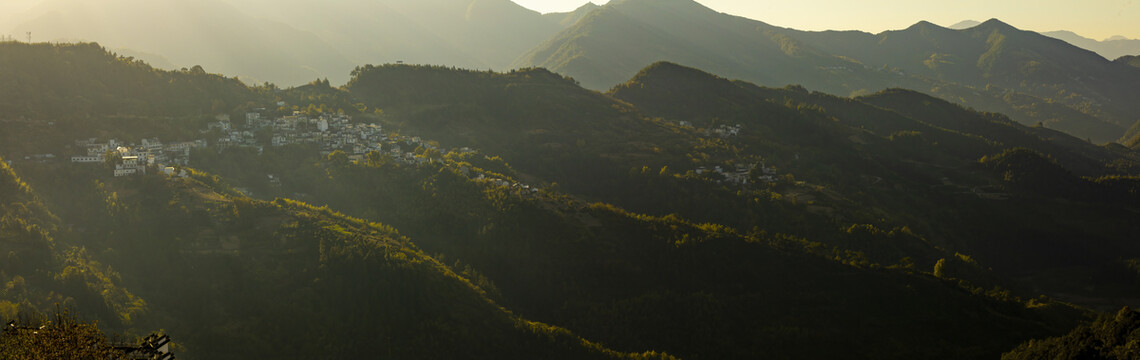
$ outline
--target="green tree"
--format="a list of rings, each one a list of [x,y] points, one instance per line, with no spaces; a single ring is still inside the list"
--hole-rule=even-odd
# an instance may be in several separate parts
[[[940,278],[944,278],[946,276],[945,272],[946,260],[945,258],[940,258],[936,263],[933,270],[933,275]]]
[[[372,166],[378,166],[383,164],[385,160],[383,155],[378,151],[373,150],[368,152],[366,156],[367,165]]]
[[[328,155],[327,160],[331,163],[335,165],[342,166],[346,166],[349,162],[347,155],[344,151],[340,150],[336,150]]]
[[[426,148],[423,152],[423,156],[434,162],[435,161],[442,158],[442,154],[439,150],[431,148]]]
[[[27,321],[19,322],[14,321],[7,324],[0,333],[0,360],[35,359],[58,359],[62,360],[99,359],[125,359],[125,355],[109,344],[106,336],[95,323],[87,323],[79,320],[66,312],[57,312],[52,320]]]
[[[122,155],[119,151],[115,150],[109,150],[105,153],[104,166],[110,169],[115,169],[116,166],[123,163],[123,159]]]

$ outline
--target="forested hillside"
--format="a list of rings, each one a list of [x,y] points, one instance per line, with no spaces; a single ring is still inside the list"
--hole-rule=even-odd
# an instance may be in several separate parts
[[[685,158],[686,141],[693,140],[690,134],[674,125],[643,118],[632,107],[603,94],[581,88],[573,80],[542,69],[527,69],[506,73],[481,72],[434,67],[392,65],[359,68],[345,90],[370,107],[384,109],[386,126],[397,131],[403,130],[409,135],[421,135],[449,146],[459,147],[466,146],[482,150],[488,154],[507,158],[512,165],[548,183],[557,181],[571,190],[604,189],[633,166],[650,165],[657,169],[668,160],[681,161]]]
[[[851,356],[862,358],[944,358],[994,356],[1016,339],[1054,332],[1080,316],[1074,310],[1048,300],[1019,298],[1005,290],[967,285],[984,281],[985,271],[968,258],[942,253],[905,229],[881,230],[869,225],[848,228],[844,245],[880,251],[857,251],[766,230],[743,232],[717,224],[692,222],[676,215],[659,217],[635,214],[603,203],[587,203],[556,192],[530,192],[468,177],[458,169],[466,167],[478,172],[481,155],[448,154],[436,165],[412,166],[384,160],[351,164],[330,157],[308,166],[292,167],[282,175],[293,180],[278,191],[306,193],[307,198],[368,218],[382,219],[415,239],[420,246],[493,283],[493,293],[506,306],[527,316],[558,324],[622,350],[650,347],[688,359],[748,357],[757,353],[776,358]],[[203,165],[234,171],[222,175],[239,179],[244,172],[278,171],[282,168],[232,168],[223,162],[251,163],[244,159],[218,159],[219,163]],[[297,155],[265,153],[257,163],[270,166]],[[901,331],[916,323],[940,324],[924,331]],[[962,332],[968,328],[993,332]],[[257,157],[251,153],[230,156]]]
[[[1140,357],[1140,349],[1135,348],[1140,334],[1140,314],[1128,308],[1123,308],[1113,316],[1103,315],[1093,323],[1080,326],[1064,336],[1032,341],[1022,344],[1012,351],[1002,355],[1002,360],[1055,359],[1059,360],[1082,359],[1091,359],[1120,360]]]
[[[611,93],[650,114],[699,123],[710,121],[741,123],[745,128],[738,146],[748,146],[782,170],[826,189],[813,199],[817,206],[838,210],[841,221],[870,221],[875,218],[910,227],[929,237],[934,243],[977,256],[999,271],[1009,260],[1018,263],[1016,273],[1031,272],[1025,266],[1056,266],[1058,260],[1075,261],[1083,256],[1102,257],[1101,261],[1088,260],[1088,266],[1120,255],[1114,250],[1096,255],[1080,255],[1094,250],[1086,244],[1089,234],[1079,235],[1084,222],[1119,227],[1100,241],[1130,247],[1129,234],[1135,232],[1128,209],[1135,206],[1133,198],[1137,153],[1118,146],[1095,146],[1053,131],[1023,127],[999,115],[973,112],[934,98],[910,92],[891,91],[864,98],[846,99],[794,89],[772,89],[732,82],[671,64],[658,64]],[[1042,191],[1023,193],[1015,202],[1002,201],[1006,193],[1023,190],[1003,171],[988,170],[977,162],[983,156],[1000,153],[1007,149],[1027,146],[1055,158],[1077,174],[1104,185],[1068,189],[1081,195],[1065,197],[1096,208],[1123,206],[1120,210],[1105,210],[1105,215],[1118,220],[1103,222],[1100,214],[1080,221],[1071,210],[1079,204],[1050,201],[1064,192]],[[1061,228],[1043,231],[1049,225],[1020,216],[1043,210],[1040,216],[1077,221]],[[1055,238],[1036,255],[1019,250],[1013,243],[1032,242]],[[1025,175],[1044,183],[1062,181],[1048,174]],[[785,120],[793,107],[814,117]],[[1104,184],[1116,178],[1128,184],[1122,192]],[[683,88],[701,89],[701,96],[678,95]],[[976,222],[988,218],[991,225]],[[1071,249],[1053,253],[1057,248]]]
[[[844,231],[852,225],[871,224],[881,227],[909,227],[940,247],[974,255],[1003,274],[1059,293],[1073,290],[1054,281],[1073,270],[1040,277],[1041,270],[1074,267],[1105,274],[1127,273],[1127,266],[1117,257],[1136,253],[1127,237],[1134,229],[1130,211],[1137,154],[1123,147],[1093,145],[1056,131],[1022,126],[1000,115],[981,113],[913,92],[891,91],[860,99],[845,99],[795,88],[773,89],[720,79],[706,73],[670,64],[657,64],[605,96],[589,95],[556,76],[548,77],[541,98],[538,91],[507,93],[496,90],[538,82],[524,73],[473,76],[470,72],[409,67],[363,68],[347,90],[398,120],[387,123],[408,134],[437,139],[448,145],[482,148],[503,158],[517,174],[512,176],[533,184],[556,184],[566,191],[654,215],[676,214],[699,221],[725,224],[744,231],[755,228],[791,233],[826,243],[851,247]],[[978,160],[1021,146],[1057,159],[1085,186],[1061,193],[1027,187]],[[377,83],[392,89],[422,89],[433,80],[462,77],[466,87],[457,97],[424,95],[402,98],[368,90]],[[709,174],[714,167],[730,168],[762,163],[776,172],[775,178],[746,186],[725,184],[719,174]],[[1094,291],[1121,297],[1127,286],[1119,278]],[[553,129],[573,123],[573,138],[558,138]],[[1095,235],[1081,234],[1082,223],[1109,227]],[[1018,250],[1043,239],[1052,244],[1032,253]],[[494,94],[495,106],[484,108],[476,97]],[[1069,215],[1074,206],[1087,208],[1088,217]],[[1041,225],[1033,216],[1067,219]],[[488,143],[479,140],[501,134],[518,134]],[[463,128],[439,128],[439,124],[479,124]],[[603,112],[608,102],[613,109],[634,105],[623,112]],[[871,253],[882,250],[872,246],[851,248]],[[719,135],[740,124],[738,135]],[[793,211],[781,210],[790,203],[806,207]],[[1057,196],[1080,203],[1055,202]],[[1086,247],[1088,240],[1102,245]]]
[[[1140,72],[1105,59],[1093,53],[1033,32],[1020,30],[998,20],[992,19],[977,26],[962,30],[950,30],[923,21],[905,30],[884,32],[876,35],[852,33],[846,36],[832,36],[827,33],[802,33],[798,38],[813,46],[826,48],[833,54],[854,58],[869,64],[887,64],[909,74],[972,87],[977,91],[987,92],[991,86],[1043,99],[1050,99],[1086,114],[1097,117],[1099,121],[1066,122],[1080,119],[1061,116],[1045,122],[1084,138],[1091,132],[1102,139],[1134,121],[1135,101],[1140,95],[1132,85],[1140,76]],[[954,101],[962,101],[948,93],[939,92],[936,86],[931,89],[934,93]],[[1004,98],[1005,102],[1015,109],[1021,107],[1016,99]],[[968,100],[964,104],[981,108],[990,108]],[[1106,127],[1103,122],[1116,127]]]
[[[1123,63],[1132,66],[1136,67],[1140,67],[1140,55],[1134,55],[1132,56],[1126,56],[1116,59],[1116,62]]]
[[[144,63],[112,54],[95,43],[69,45],[35,44],[0,42],[0,67],[10,70],[0,80],[0,108],[6,118],[15,117],[64,119],[118,114],[160,116],[225,112],[252,99],[249,89],[239,81],[216,75],[208,75],[199,67],[184,71],[166,71],[154,70]]]
[[[1052,129],[1022,125],[1002,114],[981,112],[914,91],[892,89],[851,98],[810,91],[798,85],[772,89],[671,63],[654,63],[606,93],[583,89],[576,80],[539,68],[500,73],[435,66],[389,65],[358,67],[344,88],[319,80],[298,88],[253,87],[200,71],[163,72],[107,53],[96,45],[6,45],[6,63],[33,81],[78,77],[72,90],[44,87],[42,102],[10,102],[1,154],[14,162],[0,162],[1,264],[0,316],[8,318],[61,303],[104,327],[133,336],[163,328],[180,346],[178,358],[322,357],[441,358],[786,358],[947,359],[996,357],[1031,339],[1061,336],[1103,310],[1133,304],[1140,249],[1136,244],[1140,153],[1126,146],[1093,144]],[[211,145],[190,150],[190,164],[114,178],[113,161],[84,165],[55,159],[81,152],[88,137],[135,142],[153,137],[186,141],[208,136]],[[260,117],[302,119],[321,140],[320,113],[383,133],[375,149],[288,141],[277,124],[250,132],[253,145],[219,146],[220,123],[240,128]],[[105,95],[106,107],[66,108],[69,100]],[[0,93],[18,93],[23,83],[0,83]]]
[[[80,228],[91,257],[101,258],[123,271],[122,277],[147,299],[143,309],[128,308],[120,311],[146,311],[147,324],[157,323],[176,339],[183,350],[180,358],[227,358],[311,356],[330,355],[344,357],[378,354],[396,358],[480,358],[509,356],[556,358],[669,358],[651,353],[636,355],[618,353],[582,339],[563,329],[519,318],[494,303],[483,289],[429,256],[391,228],[283,198],[271,203],[240,197],[208,174],[197,173],[184,179],[152,175],[126,180],[114,180],[81,172],[67,180],[40,180],[51,185],[56,204],[66,203],[69,226]],[[105,276],[101,265],[74,270],[76,260],[69,258],[62,285],[77,281],[79,287],[54,288],[56,296],[86,296],[83,279]],[[21,291],[30,292],[39,278],[29,276],[28,280],[9,280],[6,294],[21,304]],[[23,253],[28,274],[52,270]],[[94,315],[100,314],[68,299],[61,304]],[[17,311],[32,311],[24,305],[12,305],[4,317],[13,319]],[[130,328],[131,313],[121,314],[123,325],[102,324]],[[74,171],[36,169],[39,174],[56,174]],[[63,257],[48,247],[40,257]],[[88,253],[77,249],[69,253],[85,259]],[[105,298],[113,285],[108,283],[101,290]],[[5,269],[5,273],[20,273],[20,267]]]
[[[144,330],[153,325],[143,320],[149,310],[147,302],[126,289],[118,273],[110,267],[102,264],[87,252],[85,243],[74,240],[62,226],[61,220],[45,205],[36,192],[0,157],[0,254],[4,254],[4,261],[0,265],[0,283],[4,284],[0,292],[0,318],[13,319],[25,312],[47,312],[57,305],[76,309],[112,328],[136,327]]]

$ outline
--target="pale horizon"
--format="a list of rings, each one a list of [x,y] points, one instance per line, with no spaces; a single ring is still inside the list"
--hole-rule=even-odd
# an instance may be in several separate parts
[[[839,30],[856,30],[874,33],[890,30],[904,29],[920,21],[927,21],[942,26],[949,26],[962,21],[971,20],[982,22],[995,18],[1021,29],[1042,32],[1065,30],[1100,41],[1116,36],[1123,36],[1130,39],[1140,39],[1140,26],[1135,25],[1140,16],[1140,0],[1095,0],[1075,2],[1053,0],[1039,1],[1006,0],[988,1],[978,0],[923,2],[896,0],[876,0],[864,2],[853,2],[834,0],[810,0],[791,2],[782,2],[727,0],[695,0],[699,3],[716,11],[761,21],[772,25],[810,31]],[[610,0],[511,0],[524,7],[542,13],[573,11],[590,1],[598,5],[605,5]]]
[[[903,29],[923,20],[942,26],[949,26],[965,20],[984,21],[995,18],[1021,29],[1042,32],[1066,30],[1088,38],[1102,41],[1114,36],[1123,36],[1130,39],[1140,39],[1140,26],[1135,25],[1140,16],[1140,0],[1094,0],[1079,2],[1052,0],[1041,1],[1007,0],[988,1],[980,0],[921,2],[898,0],[875,0],[867,2],[851,2],[835,0],[809,0],[793,2],[772,2],[729,0],[695,0],[699,3],[716,11],[761,21],[772,25],[810,31],[837,30],[857,30],[873,33]],[[524,7],[542,13],[573,11],[590,1],[598,5],[605,5],[610,0],[511,0]],[[18,15],[45,0],[5,0],[0,3],[0,33],[14,26]]]

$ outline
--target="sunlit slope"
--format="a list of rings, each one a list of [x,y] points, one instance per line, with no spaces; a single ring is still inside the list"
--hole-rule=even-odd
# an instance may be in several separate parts
[[[481,288],[427,254],[389,226],[347,217],[331,210],[284,199],[268,202],[241,197],[210,175],[196,172],[189,178],[167,178],[159,174],[108,182],[105,190],[124,211],[85,219],[72,219],[88,229],[86,235],[107,261],[122,265],[122,279],[139,284],[160,324],[185,347],[186,358],[233,359],[255,357],[379,356],[383,358],[607,358],[652,359],[669,357],[647,353],[643,355],[617,353],[562,329],[518,317],[493,302]],[[71,204],[78,207],[97,205],[94,199]]]
[[[1022,276],[1073,266],[1104,271],[1101,281],[1115,282],[1109,274],[1127,270],[1120,254],[1138,254],[1130,235],[1135,229],[1133,195],[1138,153],[1118,145],[1096,146],[1052,130],[1021,126],[998,114],[980,113],[911,91],[893,90],[851,100],[794,88],[772,89],[719,78],[697,70],[664,63],[649,67],[631,81],[614,89],[611,94],[632,104],[647,115],[704,126],[717,123],[742,124],[745,130],[730,143],[762,155],[772,164],[802,180],[826,187],[812,200],[818,212],[838,209],[840,221],[881,221],[884,215],[917,231],[935,243],[977,258],[1005,275]],[[977,160],[987,157],[993,158],[1013,148],[1026,148],[1056,171],[1035,172],[1036,167],[1001,168]],[[1069,188],[1036,186],[1022,181],[1080,185]],[[1019,246],[1033,247],[1033,252],[1020,251]],[[1016,194],[1017,201],[999,200]],[[1049,218],[1055,221],[1044,223],[1034,218]]]
[[[467,177],[458,168],[466,166],[475,171],[486,162],[477,155],[464,165],[464,157],[452,153],[443,164],[412,166],[390,161],[347,163],[332,158],[294,168],[288,174],[294,181],[287,191],[304,191],[310,200],[394,225],[424,249],[476,276],[500,302],[519,314],[561,326],[620,350],[652,348],[688,359],[760,356],[824,358],[847,353],[861,358],[970,357],[1002,352],[1019,339],[1064,330],[1077,313],[1057,304],[1029,308],[1012,297],[990,297],[959,286],[956,278],[981,280],[974,274],[985,273],[978,265],[939,251],[904,229],[881,230],[870,227],[853,227],[845,240],[868,252],[844,250],[761,228],[745,234],[721,225],[695,223],[674,215],[661,217],[636,214],[602,203],[585,203],[570,196],[544,190],[534,193]],[[937,278],[929,273],[940,256],[946,257]],[[914,263],[890,265],[904,254],[915,256]],[[276,155],[264,160],[274,164]]]
[[[38,312],[47,312],[58,306],[83,312],[85,318],[100,321],[104,326],[118,329],[135,326],[147,332],[152,325],[147,302],[128,291],[119,275],[114,269],[95,260],[86,250],[82,241],[78,241],[66,230],[61,221],[44,203],[35,192],[4,159],[0,157],[0,253],[4,260],[0,264],[0,282],[7,285],[0,291],[0,320],[12,320]]]

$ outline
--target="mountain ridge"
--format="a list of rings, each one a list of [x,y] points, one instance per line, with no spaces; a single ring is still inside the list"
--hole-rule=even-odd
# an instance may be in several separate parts
[[[1089,51],[991,19],[965,30],[952,30],[924,21],[904,29],[874,34],[859,32],[809,32],[773,27],[762,22],[718,14],[691,1],[671,2],[669,7],[647,6],[645,2],[625,1],[607,5],[593,13],[595,17],[612,13],[610,21],[583,21],[516,60],[515,66],[541,66],[584,80],[585,87],[603,89],[631,78],[641,67],[659,61],[670,61],[769,86],[800,84],[816,90],[839,94],[871,93],[893,87],[919,89],[987,110],[1008,112],[1024,124],[1043,122],[1098,142],[1118,141],[1124,129],[1136,120],[1130,118],[1138,92],[1127,79],[1140,79],[1140,72],[1108,61]],[[1037,98],[1036,103],[1055,101],[1072,110],[1059,108],[1019,112],[1023,101],[1005,96],[1011,91]],[[959,96],[956,90],[942,94],[938,91],[966,86],[973,94],[994,87],[994,94],[979,98]],[[639,19],[637,32],[628,28],[630,21],[619,13]],[[698,44],[699,38],[724,40]],[[682,21],[678,13],[682,10],[690,12]],[[637,50],[626,50],[618,45],[635,46]],[[678,31],[697,27],[702,31]]]
[[[1140,39],[1130,39],[1122,37],[1115,37],[1103,40],[1097,40],[1081,36],[1071,31],[1063,30],[1058,31],[1042,32],[1042,34],[1048,36],[1060,39],[1076,46],[1096,52],[1107,59],[1112,60],[1127,56],[1133,56],[1140,55]]]
[[[1135,89],[1126,85],[1140,78],[1125,62],[1105,62],[1061,43],[1051,42],[993,19],[962,30],[951,30],[923,21],[904,29],[872,34],[854,31],[809,32],[772,26],[763,22],[717,12],[694,1],[614,1],[603,6],[587,4],[567,13],[542,15],[506,0],[440,0],[419,2],[339,0],[324,3],[214,0],[192,4],[141,3],[137,0],[114,0],[97,9],[73,0],[51,0],[32,12],[46,15],[16,23],[16,28],[50,39],[94,38],[111,47],[127,47],[168,57],[170,63],[234,75],[251,84],[281,78],[286,85],[299,85],[323,76],[335,83],[347,83],[350,69],[357,64],[404,63],[443,64],[465,68],[502,69],[542,66],[576,78],[590,89],[604,90],[627,80],[644,67],[658,61],[670,61],[769,86],[793,84],[840,95],[861,95],[898,87],[925,91],[970,107],[1006,113],[1026,125],[1041,123],[1097,142],[1124,141],[1122,132],[1134,123]],[[157,14],[137,21],[124,21],[125,9],[140,6]],[[189,26],[207,29],[196,33],[183,30]]]

